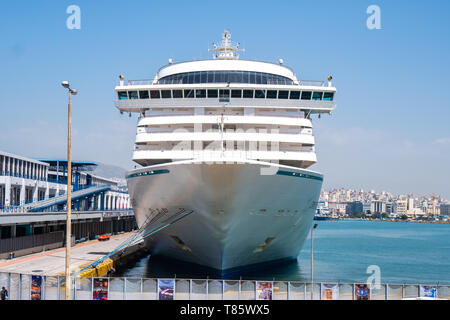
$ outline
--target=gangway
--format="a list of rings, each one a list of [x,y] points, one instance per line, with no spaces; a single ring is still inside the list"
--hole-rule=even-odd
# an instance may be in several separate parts
[[[31,212],[41,211],[47,208],[58,205],[62,205],[67,203],[67,194],[63,195],[44,200],[39,201],[23,205],[19,207]],[[100,186],[89,186],[83,189],[78,190],[71,193],[71,199],[75,200],[86,197],[91,195],[100,193],[108,191],[111,189],[111,185],[102,185]]]

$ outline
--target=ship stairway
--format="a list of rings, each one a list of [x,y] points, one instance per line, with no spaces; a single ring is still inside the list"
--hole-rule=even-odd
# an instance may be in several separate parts
[[[106,259],[116,254],[121,255],[125,249],[136,244],[143,243],[144,239],[151,236],[183,219],[193,213],[195,211],[181,208],[177,212],[164,219],[166,213],[162,212],[158,213],[154,217],[150,218],[150,215],[147,219],[137,232],[134,233],[127,239],[115,249],[99,259],[98,259],[87,266],[73,273],[73,276],[76,276],[85,271],[91,268],[94,268],[104,261]],[[159,222],[159,220],[163,220]]]

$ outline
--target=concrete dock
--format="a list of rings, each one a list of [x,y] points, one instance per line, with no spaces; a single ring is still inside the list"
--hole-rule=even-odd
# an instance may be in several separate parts
[[[8,260],[4,259],[0,260],[0,272],[28,274],[51,276],[64,275],[65,269],[65,247],[57,249],[46,251]],[[134,232],[130,232],[117,235],[111,236],[109,241],[92,240],[74,245],[71,249],[71,273],[75,272],[87,266],[93,262],[101,258],[118,247],[132,236]],[[118,260],[139,250],[143,246],[137,245],[132,248],[128,248],[125,253],[119,256],[111,257],[106,263],[107,267],[101,268],[101,273],[94,269],[89,275],[103,276]]]

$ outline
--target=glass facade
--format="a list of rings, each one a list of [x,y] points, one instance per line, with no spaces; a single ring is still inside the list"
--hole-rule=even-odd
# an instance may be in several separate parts
[[[159,79],[158,84],[185,84],[208,83],[240,83],[263,84],[288,85],[292,85],[293,81],[289,78],[277,75],[259,72],[243,71],[203,71],[199,72],[190,72],[171,75]]]
[[[310,91],[288,90],[240,89],[206,89],[178,89],[176,90],[159,90],[121,91],[117,92],[119,100],[136,99],[152,99],[189,98],[242,98],[273,99],[310,100],[314,100],[333,101],[334,96],[333,92]]]

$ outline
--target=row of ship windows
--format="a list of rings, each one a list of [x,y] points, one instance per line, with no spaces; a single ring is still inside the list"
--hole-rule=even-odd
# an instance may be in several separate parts
[[[273,74],[259,72],[245,71],[202,71],[198,72],[190,72],[171,75],[162,78],[158,80],[158,84],[186,84],[209,83],[239,83],[262,84],[293,85],[293,81],[289,78]]]
[[[124,91],[118,91],[118,100],[137,99],[151,99],[190,98],[218,98],[222,99],[233,98],[281,99],[306,100],[316,100],[333,101],[334,92],[308,91],[270,90],[256,90],[246,89],[242,90],[238,89],[187,89],[183,90],[154,90]]]

